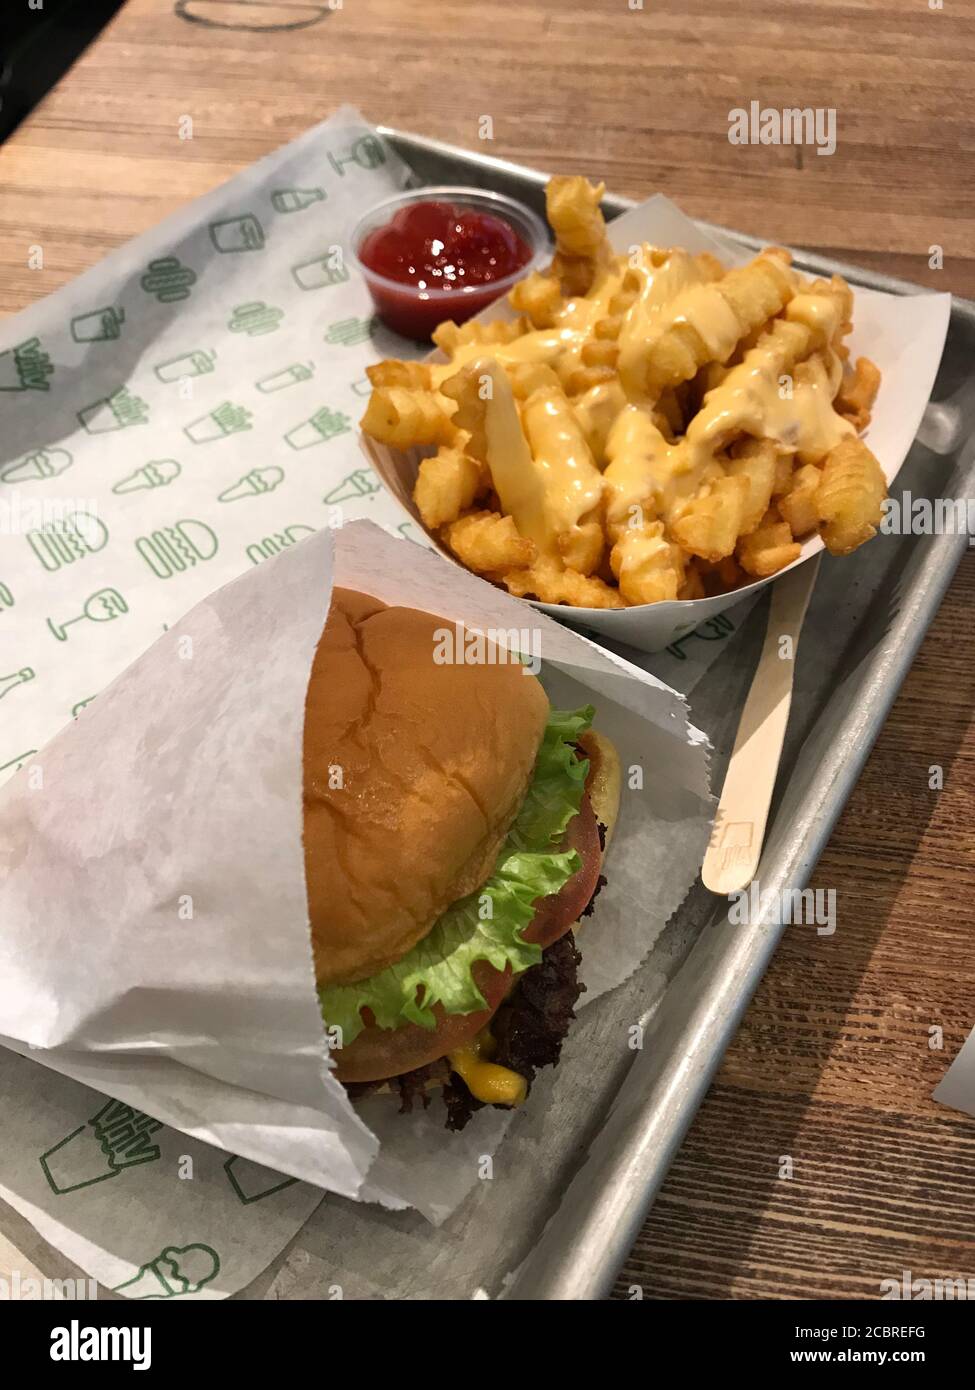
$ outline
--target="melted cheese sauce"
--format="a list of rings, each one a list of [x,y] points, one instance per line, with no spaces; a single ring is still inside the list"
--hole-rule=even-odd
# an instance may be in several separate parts
[[[503,508],[544,556],[559,557],[558,538],[597,512],[604,497],[610,535],[650,514],[672,523],[709,482],[724,474],[716,455],[741,435],[771,439],[798,456],[798,463],[819,462],[854,428],[835,413],[832,405],[844,367],[831,345],[849,307],[849,296],[835,286],[810,286],[794,273],[797,292],[782,317],[811,331],[811,354],[792,372],[783,371],[783,344],[767,336],[708,391],[681,441],[670,444],[650,416],[655,403],[644,392],[646,354],[665,332],[683,323],[694,327],[715,360],[727,360],[740,337],[737,318],[695,258],[684,249],[663,253],[646,246],[633,264],[619,256],[603,270],[591,294],[567,302],[552,328],[530,332],[510,343],[463,345],[450,363],[434,367],[435,387],[466,364],[476,362],[494,385],[485,409],[489,468]],[[571,403],[557,387],[542,387],[519,406],[503,368],[524,362],[553,365],[563,383],[580,363],[582,347],[623,286],[636,294],[623,316],[618,339],[618,377],[594,387]]]
[[[523,1102],[527,1094],[527,1081],[519,1074],[488,1060],[495,1050],[495,1041],[486,1029],[474,1038],[471,1044],[448,1053],[448,1060],[452,1069],[461,1076],[474,1098],[485,1104],[497,1104],[515,1106]]]

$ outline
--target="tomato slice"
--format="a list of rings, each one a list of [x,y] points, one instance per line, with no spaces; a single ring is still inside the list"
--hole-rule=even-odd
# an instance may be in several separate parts
[[[413,1023],[386,1030],[369,1023],[349,1047],[332,1052],[339,1082],[370,1082],[400,1075],[438,1060],[448,1052],[467,1043],[488,1024],[516,979],[509,966],[502,973],[485,961],[477,961],[472,973],[488,1007],[470,1015],[447,1015],[439,1004],[433,1010],[438,1025],[431,1031]],[[583,796],[579,813],[570,821],[561,849],[576,849],[583,863],[558,893],[538,901],[534,918],[524,932],[524,939],[545,948],[565,934],[574,924],[593,896],[603,860],[598,826],[588,796]]]

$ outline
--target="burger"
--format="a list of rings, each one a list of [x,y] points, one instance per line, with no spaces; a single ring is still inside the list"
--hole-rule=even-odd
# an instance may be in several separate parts
[[[441,660],[444,619],[337,587],[311,669],[304,721],[304,863],[317,986],[337,1077],[354,1099],[381,1090],[399,1097],[401,1111],[442,1095],[448,1129],[460,1130],[483,1105],[514,1107],[525,1101],[537,1068],[556,1064],[581,991],[576,935],[603,882],[602,863],[618,812],[620,763],[612,742],[590,729],[593,710],[554,711],[539,680],[504,647],[492,647],[478,664]]]

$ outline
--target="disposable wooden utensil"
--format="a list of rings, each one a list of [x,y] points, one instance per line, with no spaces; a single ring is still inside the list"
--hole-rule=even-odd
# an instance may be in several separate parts
[[[753,880],[759,861],[791,703],[795,662],[801,629],[820,564],[819,554],[785,574],[773,587],[767,629],[761,656],[744,706],[702,869],[704,885],[715,894],[728,895],[745,887]]]

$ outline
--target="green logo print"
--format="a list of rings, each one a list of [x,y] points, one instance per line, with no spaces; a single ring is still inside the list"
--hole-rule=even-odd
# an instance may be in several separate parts
[[[366,171],[376,168],[386,162],[386,154],[380,141],[371,133],[357,140],[348,151],[340,152],[330,152],[328,157],[332,166],[339,175],[344,177],[346,164],[354,163]]]
[[[308,420],[296,426],[284,435],[284,439],[292,449],[301,450],[312,446],[350,431],[351,423],[348,416],[324,406]]]
[[[214,371],[216,352],[198,350],[186,353],[157,365],[154,369],[155,374],[159,380],[166,383],[182,381],[187,378],[205,375]]]
[[[11,591],[8,586],[0,582],[0,610],[14,606],[14,599]]]
[[[107,397],[97,401],[77,413],[77,418],[88,433],[93,434],[115,431],[148,423],[149,407],[140,397],[132,395],[124,385]]]
[[[294,524],[247,546],[245,553],[252,564],[257,565],[264,559],[270,558],[314,532],[314,528],[303,524]]]
[[[31,749],[17,756],[0,766],[0,774],[13,770],[19,770],[31,759],[35,756],[38,750]]]
[[[235,307],[228,325],[230,331],[236,333],[244,332],[250,336],[258,336],[275,331],[279,328],[285,312],[277,307],[269,306],[259,301]]]
[[[9,350],[0,353],[0,392],[17,392],[33,390],[47,391],[51,388],[48,379],[55,371],[49,356],[41,347],[39,338],[34,337]]]
[[[313,290],[347,282],[350,278],[348,270],[343,261],[340,248],[334,247],[321,256],[292,267],[292,275],[299,287],[304,290]]]
[[[43,567],[52,572],[103,549],[108,539],[108,529],[100,519],[80,509],[37,529],[28,531],[26,539]]]
[[[327,196],[325,190],[319,187],[307,189],[287,189],[274,191],[271,195],[271,201],[274,208],[278,213],[287,214],[298,212],[306,209],[316,202],[325,200]]]
[[[78,1127],[40,1157],[40,1164],[52,1192],[61,1195],[82,1189],[115,1177],[128,1168],[154,1161],[160,1157],[160,1149],[149,1137],[163,1127],[160,1122],[126,1104],[108,1099],[101,1109],[84,1125]]]
[[[151,261],[140,281],[142,289],[162,303],[173,303],[188,298],[197,279],[196,272],[182,264],[177,257],[170,256]]]
[[[284,469],[273,465],[268,467],[253,469],[246,473],[232,485],[219,494],[217,500],[221,502],[230,502],[267,493],[277,488],[284,479]]]
[[[274,373],[259,380],[255,383],[256,388],[264,393],[272,393],[298,383],[311,379],[315,370],[314,363],[297,363]]]
[[[177,461],[166,459],[146,463],[115,483],[112,488],[113,494],[120,495],[143,490],[150,490],[169,485],[181,473],[181,466]]]
[[[197,444],[201,444],[225,438],[235,433],[250,430],[252,413],[244,408],[225,401],[211,412],[185,427],[184,432],[191,441]]]
[[[184,1247],[170,1246],[165,1248],[153,1259],[143,1264],[132,1278],[117,1286],[112,1290],[134,1299],[164,1299],[195,1293],[214,1279],[220,1269],[220,1257],[211,1246],[200,1243],[192,1243]]]
[[[233,1156],[224,1163],[223,1167],[232,1186],[242,1204],[248,1205],[264,1199],[295,1184],[299,1180],[289,1177],[285,1177],[250,1160],[239,1156]]]
[[[323,497],[324,504],[334,504],[349,500],[353,500],[376,493],[381,489],[372,468],[364,467],[352,472],[344,478]]]
[[[212,559],[219,549],[217,534],[205,522],[193,519],[185,519],[153,531],[150,535],[139,537],[135,543],[137,551],[153,573],[162,580],[194,568],[199,563]]]
[[[13,689],[17,686],[35,679],[35,671],[30,667],[24,667],[19,670],[5,676],[0,676],[0,699],[4,698]]]
[[[121,333],[121,327],[125,320],[125,312],[124,308],[107,307],[88,312],[74,317],[71,321],[71,334],[74,341],[80,343],[117,340]]]
[[[85,602],[82,613],[59,624],[48,616],[47,625],[52,634],[60,641],[68,640],[66,628],[82,620],[97,622],[112,621],[128,613],[128,606],[121,594],[115,588],[107,587],[92,593]]]
[[[73,457],[67,450],[58,448],[36,450],[0,469],[0,481],[13,484],[26,481],[48,479],[59,475],[72,465]]]
[[[325,334],[325,341],[333,345],[352,346],[366,342],[371,338],[378,324],[378,320],[373,316],[361,319],[352,317],[331,324]]]
[[[265,236],[258,218],[249,212],[237,217],[220,220],[210,225],[209,230],[211,240],[217,251],[224,253],[232,253],[263,250],[265,243]]]

